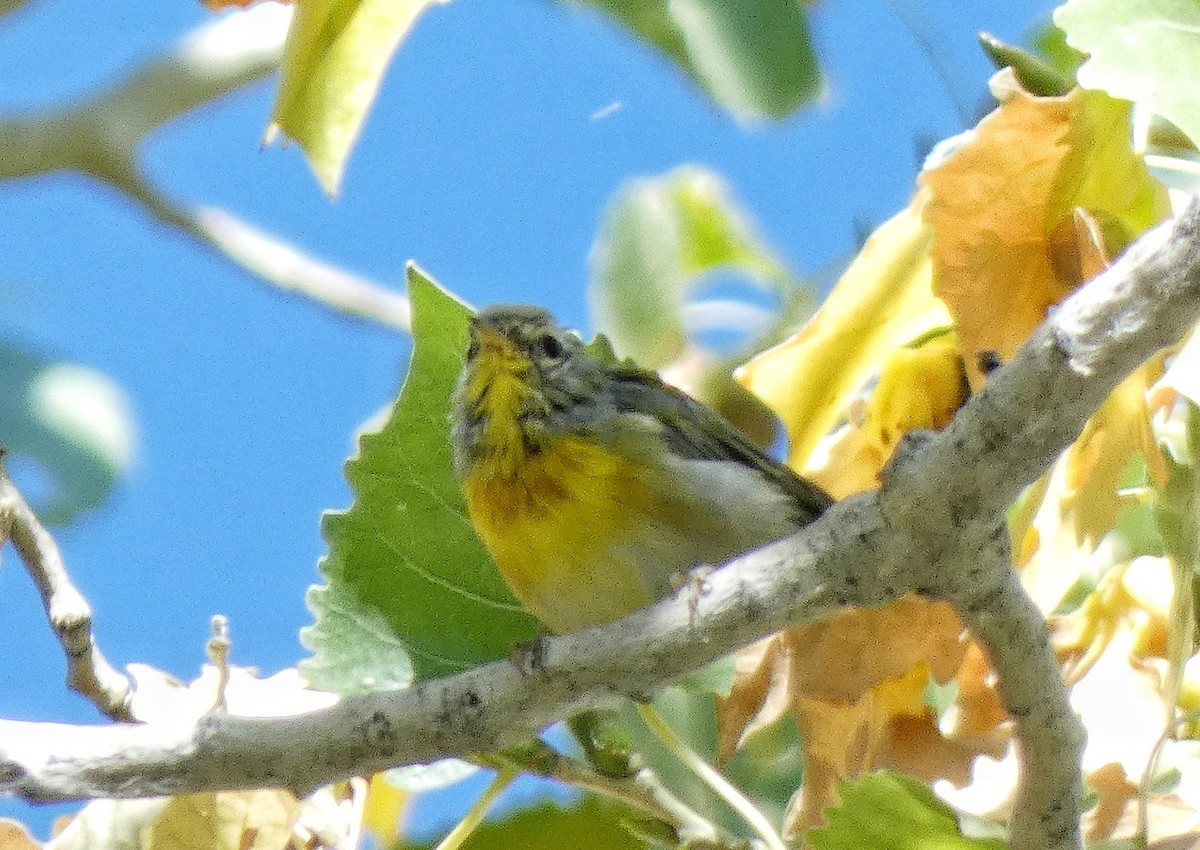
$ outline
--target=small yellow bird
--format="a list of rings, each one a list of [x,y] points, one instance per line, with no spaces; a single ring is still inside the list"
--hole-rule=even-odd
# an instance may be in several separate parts
[[[617,619],[669,593],[687,571],[699,565],[717,565],[737,554],[783,536],[816,519],[833,501],[828,495],[764,453],[721,416],[644,370],[591,355],[577,335],[559,327],[549,313],[533,306],[499,305],[482,310],[471,322],[471,342],[453,402],[452,433],[456,469],[474,526],[515,597],[553,631],[563,633]]]

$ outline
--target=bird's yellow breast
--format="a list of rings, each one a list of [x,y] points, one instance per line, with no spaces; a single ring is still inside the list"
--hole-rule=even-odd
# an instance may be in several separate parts
[[[562,434],[543,449],[525,455],[512,474],[511,464],[481,461],[464,476],[463,487],[471,519],[510,588],[521,602],[552,629],[564,632],[614,619],[651,602],[657,595],[648,585],[633,536],[646,530],[632,526],[654,513],[653,496],[643,464],[578,437]]]

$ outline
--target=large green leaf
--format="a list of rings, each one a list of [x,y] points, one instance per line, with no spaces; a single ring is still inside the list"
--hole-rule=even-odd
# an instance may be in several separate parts
[[[48,473],[54,485],[45,495],[30,494],[31,501],[43,522],[54,524],[68,523],[80,512],[97,506],[108,496],[117,479],[133,460],[134,420],[123,392],[104,375],[76,364],[56,362],[36,356],[19,347],[0,343],[0,446],[11,455],[32,460]]]
[[[534,636],[538,626],[509,593],[474,532],[453,470],[448,428],[451,394],[466,348],[470,310],[410,266],[408,284],[413,313],[414,350],[406,382],[385,424],[360,436],[358,454],[347,462],[346,473],[355,497],[349,510],[327,513],[322,526],[330,549],[320,566],[329,586],[310,590],[309,603],[318,621],[301,635],[316,655],[302,669],[314,684],[344,692],[383,686],[402,687],[407,682],[402,660],[381,634],[382,624],[403,643],[417,678],[447,674],[506,656],[514,642]]]
[[[1078,71],[1079,84],[1091,88],[1100,88],[1115,96],[1139,103],[1173,122],[1196,143],[1200,144],[1200,101],[1195,96],[1200,60],[1200,5],[1191,0],[1070,0],[1054,12],[1054,21],[1064,32],[1070,46],[1091,55]]]
[[[837,790],[841,803],[825,811],[826,825],[808,831],[808,843],[816,850],[891,850],[901,847],[911,850],[1004,850],[1006,843],[996,838],[971,838],[963,835],[953,811],[936,797],[924,784],[904,775],[882,771],[839,782]]]
[[[822,92],[820,71],[812,47],[802,3],[797,0],[571,0],[601,9],[640,35],[681,66],[716,102],[741,117],[781,119],[815,98]]]
[[[346,160],[377,92],[391,56],[418,17],[428,6],[449,0],[306,0],[298,4],[286,44],[282,66],[282,78],[267,136],[269,141],[279,130],[299,143],[321,185],[330,196],[337,193]]]

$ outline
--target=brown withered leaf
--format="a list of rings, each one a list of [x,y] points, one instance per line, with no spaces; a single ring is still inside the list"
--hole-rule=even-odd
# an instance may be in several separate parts
[[[1106,840],[1113,834],[1128,804],[1137,800],[1139,793],[1137,784],[1131,781],[1119,763],[1110,762],[1090,772],[1085,779],[1085,784],[1099,797],[1096,806],[1086,813],[1084,822],[1085,838],[1089,845]]]
[[[743,652],[729,697],[718,702],[718,757],[725,760],[748,736],[790,710],[801,731],[805,752],[805,787],[789,809],[788,824],[797,831],[817,823],[824,808],[833,802],[837,780],[883,765],[928,778],[943,777],[962,782],[975,749],[958,741],[931,746],[938,735],[936,721],[923,700],[928,681],[946,682],[955,676],[969,647],[961,623],[949,605],[910,595],[889,606],[841,612],[817,623],[787,630]]]
[[[968,140],[938,165],[921,173],[920,180],[932,193],[923,215],[933,230],[933,291],[947,303],[958,329],[973,386],[984,380],[977,363],[980,352],[996,352],[1003,361],[1009,358],[1053,306],[1087,278],[1091,242],[1100,234],[1105,254],[1113,254],[1167,212],[1165,189],[1153,180],[1130,145],[1129,104],[1096,91],[1075,90],[1061,97],[1036,97],[1023,92],[1009,70],[1000,72],[994,88],[1005,91],[1005,101],[981,121]],[[1082,234],[1074,221],[1079,208],[1096,223]],[[1064,261],[1064,256],[1078,256],[1076,261]]]
[[[917,663],[926,662],[933,678],[940,682],[947,682],[959,667],[966,650],[963,626],[948,603],[929,601],[911,594],[889,605],[844,611],[818,622],[788,630],[787,634],[795,649],[789,674],[789,685],[794,693],[829,700],[856,701],[876,686],[903,675]]]
[[[728,696],[717,698],[717,764],[724,764],[752,734],[780,717],[787,709],[787,675],[791,645],[784,631],[746,647],[736,654],[734,684]]]

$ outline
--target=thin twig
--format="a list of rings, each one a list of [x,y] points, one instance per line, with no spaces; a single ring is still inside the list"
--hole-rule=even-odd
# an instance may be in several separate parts
[[[95,158],[88,172],[137,202],[152,216],[194,238],[240,268],[251,272],[265,282],[288,294],[301,296],[343,315],[402,331],[410,330],[410,305],[406,296],[379,283],[328,263],[256,228],[228,212],[212,207],[189,208],[170,199],[149,181],[133,162],[116,163],[111,159]]]
[[[170,50],[87,99],[49,112],[0,119],[0,181],[70,171],[96,179],[128,197],[154,218],[197,240],[201,245],[282,291],[301,296],[336,312],[406,332],[409,327],[408,298],[379,283],[323,261],[219,209],[184,205],[173,200],[151,183],[137,159],[140,145],[149,134],[188,112],[267,76],[278,67],[290,12],[274,4],[264,4],[194,31]]]
[[[87,698],[107,716],[115,720],[132,721],[131,706],[132,684],[128,677],[116,670],[105,658],[97,646],[92,630],[92,616],[89,604],[71,580],[54,539],[43,526],[0,464],[0,542],[10,540],[40,592],[48,620],[65,654],[68,668],[66,683],[68,687]]]
[[[477,799],[465,816],[437,846],[434,850],[458,850],[482,823],[488,810],[498,797],[512,782],[518,776],[515,770],[500,770],[490,785]]]

